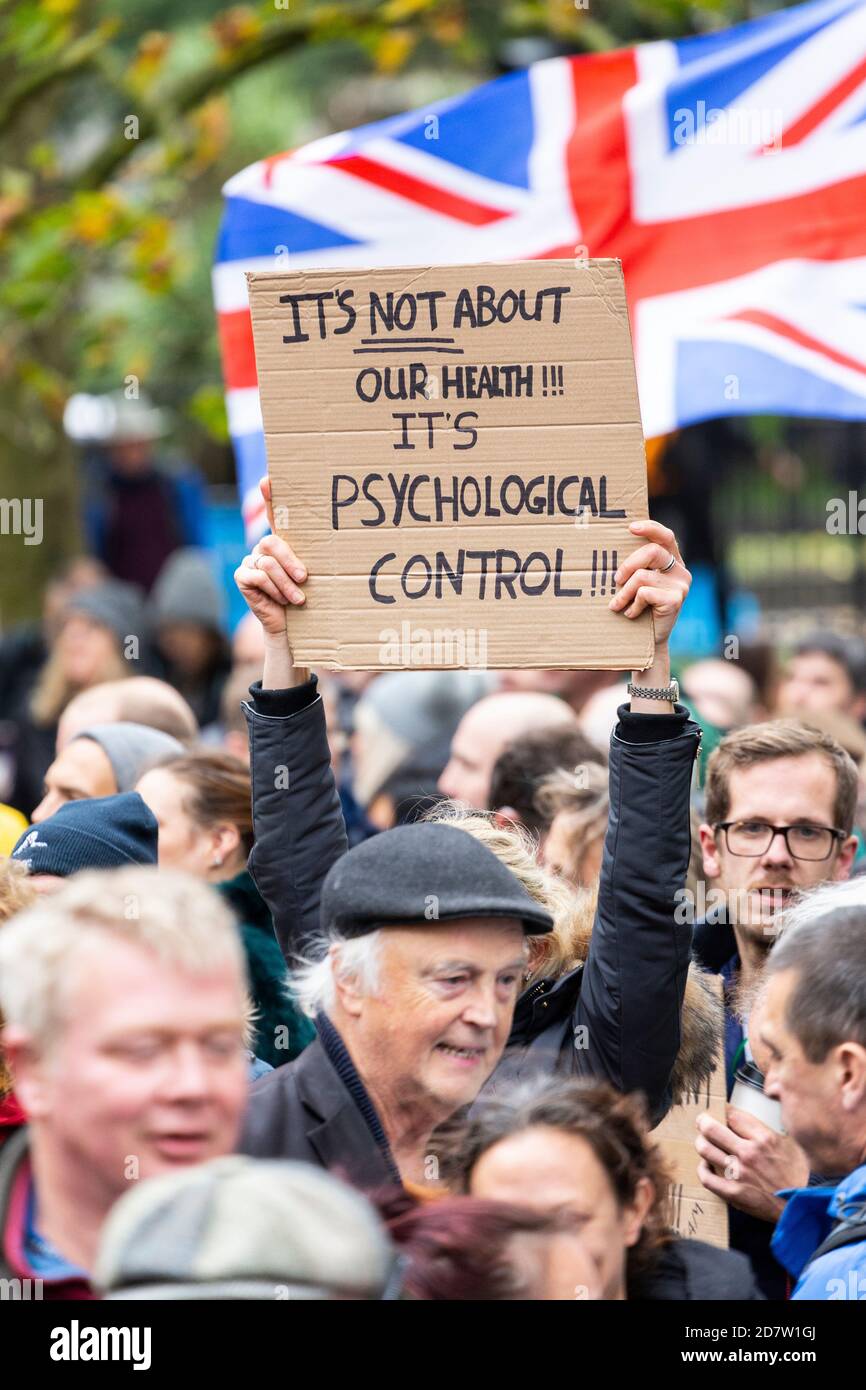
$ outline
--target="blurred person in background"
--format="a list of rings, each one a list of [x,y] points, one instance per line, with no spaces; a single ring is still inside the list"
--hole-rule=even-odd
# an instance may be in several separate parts
[[[117,578],[131,582],[149,591],[168,557],[180,547],[204,545],[206,502],[203,482],[198,473],[188,467],[172,468],[156,457],[156,443],[166,432],[166,419],[143,394],[131,400],[120,390],[102,399],[106,423],[95,449],[90,451],[84,522],[90,548]]]
[[[81,691],[108,680],[124,679],[136,673],[145,655],[145,615],[139,591],[132,586],[115,581],[109,581],[77,591],[68,602],[48,656],[30,688],[20,693],[17,707],[8,711],[16,736],[16,768],[10,803],[28,816],[41,797],[41,788],[45,772],[53,758],[59,717],[69,701]]]
[[[503,692],[526,693],[543,693],[555,695],[568,704],[575,713],[579,714],[588,700],[599,691],[616,682],[617,674],[609,671],[508,669],[499,672],[499,689]]]
[[[798,642],[779,682],[777,697],[777,713],[785,716],[834,711],[845,715],[862,724],[866,715],[866,648],[859,638],[841,636],[830,631],[817,631]]]
[[[403,1296],[411,1300],[458,1301],[566,1301],[598,1299],[601,1288],[597,1265],[585,1248],[577,1223],[512,1202],[457,1196],[418,1203],[406,1194],[380,1203],[389,1233],[404,1260],[402,1279]]]
[[[575,727],[575,714],[565,702],[550,694],[533,692],[496,692],[476,701],[462,717],[452,738],[449,757],[437,785],[442,795],[476,809],[491,809],[491,778],[496,761],[507,745],[527,733],[555,727]]]
[[[761,714],[757,688],[751,676],[737,661],[709,658],[691,664],[683,669],[681,683],[684,694],[702,722],[714,725],[718,730],[725,732],[755,721]]]
[[[619,679],[614,685],[609,684],[594,693],[586,702],[582,708],[579,717],[579,724],[581,729],[591,742],[601,749],[606,749],[617,723],[619,708],[629,700],[627,684]]]
[[[70,741],[88,727],[122,722],[146,726],[169,735],[183,744],[191,743],[199,735],[197,722],[188,704],[174,688],[166,682],[151,676],[130,676],[125,680],[106,682],[88,689],[70,700],[60,717],[57,733],[56,750],[59,754]]]
[[[400,1271],[396,1253],[373,1206],[365,1197],[332,1175],[305,1163],[257,1160],[235,1155],[220,1158],[134,1186],[113,1208],[103,1231],[95,1266],[95,1282],[109,1300],[292,1300],[374,1300],[397,1297]]]
[[[149,611],[157,654],[165,677],[187,700],[201,727],[218,721],[223,687],[231,669],[230,649],[223,627],[223,597],[207,552],[188,548],[173,552],[160,572],[150,596]]]
[[[28,1121],[7,1139],[0,1153],[0,1277],[42,1279],[44,1298],[92,1298],[90,1280],[102,1226],[114,1202],[137,1180],[171,1172],[232,1152],[247,1098],[248,1068],[245,1040],[247,1004],[242,950],[230,912],[205,884],[164,870],[129,868],[112,873],[84,874],[5,924],[0,932],[0,1007],[6,1020],[4,1043],[18,1101]]]
[[[252,1049],[257,1057],[275,1067],[296,1057],[314,1037],[314,1025],[293,1006],[288,993],[290,979],[274,933],[271,917],[246,866],[253,841],[250,775],[245,763],[218,749],[178,755],[145,773],[138,783],[137,790],[156,818],[159,828],[159,867],[178,868],[210,883],[236,914],[246,957],[251,996],[256,1012]]]
[[[488,690],[491,682],[486,674],[467,671],[436,670],[389,672],[368,685],[355,706],[352,741],[352,794],[373,825],[382,830],[417,817],[417,810],[438,799],[437,783],[448,759],[452,738],[463,716]]]
[[[142,725],[121,722],[85,728],[67,743],[46,771],[42,799],[31,815],[33,825],[40,824],[68,802],[110,796],[131,791],[144,771],[157,762],[182,753],[184,748],[177,740],[162,732]]]
[[[246,722],[242,706],[248,695],[250,686],[262,675],[259,667],[251,666],[234,666],[226,681],[221,696],[219,721],[202,730],[201,741],[203,746],[217,746],[249,766],[249,752]]]
[[[584,1284],[587,1253],[596,1268],[600,1300],[661,1301],[760,1300],[748,1261],[743,1256],[696,1240],[679,1238],[670,1229],[669,1194],[671,1176],[649,1132],[645,1108],[637,1096],[620,1095],[608,1084],[558,1081],[523,1087],[476,1105],[467,1120],[446,1138],[441,1171],[446,1182],[476,1198],[522,1204],[541,1214],[556,1217],[564,1228],[560,1243],[569,1239],[578,1255],[572,1285]]]
[[[491,775],[490,792],[491,808],[498,817],[522,826],[542,843],[549,830],[555,810],[548,800],[540,795],[541,787],[549,776],[559,770],[574,771],[577,775],[591,763],[604,769],[604,784],[607,785],[605,753],[599,750],[576,725],[563,725],[526,733],[506,746],[497,759]]]
[[[74,557],[56,570],[47,581],[43,594],[41,624],[22,623],[14,626],[0,638],[0,709],[5,719],[10,711],[17,708],[22,695],[30,691],[62,624],[69,601],[81,590],[101,584],[108,578],[105,568],[95,557],[81,555]]]
[[[609,808],[608,774],[605,767],[596,762],[586,762],[575,770],[560,769],[549,776],[541,783],[537,793],[539,804],[550,818],[550,827],[542,846],[542,861],[547,868],[577,889],[594,889],[599,879]]]
[[[264,661],[264,643],[261,626],[253,614],[247,612],[240,621],[234,631],[231,642],[231,654],[233,667],[256,667],[256,675],[251,680],[260,678]]]

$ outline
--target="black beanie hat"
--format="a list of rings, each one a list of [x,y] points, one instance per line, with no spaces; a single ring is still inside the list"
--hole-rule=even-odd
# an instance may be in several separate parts
[[[108,797],[70,802],[62,806],[55,814],[27,830],[19,839],[10,857],[25,864],[29,874],[65,877],[85,869],[109,869],[130,864],[155,865],[157,861],[158,827],[156,819],[137,792],[129,792]]]
[[[454,919],[487,917],[519,919],[526,934],[542,934],[553,930],[553,917],[530,896],[518,879],[488,847],[460,827],[434,822],[421,822],[384,831],[354,847],[332,866],[324,882],[321,903],[321,925],[325,931],[335,929],[345,936],[361,936],[389,924],[433,925]]]

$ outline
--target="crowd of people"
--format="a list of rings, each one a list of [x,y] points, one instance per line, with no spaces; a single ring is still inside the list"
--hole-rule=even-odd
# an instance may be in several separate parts
[[[69,566],[48,589],[41,632],[10,632],[0,642],[0,801],[0,1277],[38,1281],[46,1299],[829,1300],[866,1297],[866,660],[857,640],[816,631],[776,662],[756,647],[686,665],[672,681],[668,641],[692,582],[672,531],[653,521],[632,524],[636,548],[618,570],[615,606],[625,623],[650,610],[655,632],[654,663],[644,672],[421,671],[311,674],[292,660],[292,609],[304,602],[305,566],[286,541],[271,533],[256,545],[235,574],[249,611],[229,642],[205,552],[175,547],[145,592],[90,558]],[[693,1144],[700,1183],[727,1214],[727,1247],[676,1232],[671,1201],[673,1166],[657,1127],[675,1106],[703,1091],[722,1061],[729,1102],[724,1120],[698,1109]]]

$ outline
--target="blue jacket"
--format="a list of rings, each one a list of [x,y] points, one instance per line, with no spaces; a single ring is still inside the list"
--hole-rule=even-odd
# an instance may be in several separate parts
[[[852,1218],[857,1208],[866,1204],[866,1164],[862,1164],[835,1187],[815,1187],[783,1191],[778,1195],[789,1198],[772,1239],[772,1249],[775,1256],[798,1280],[791,1299],[816,1301],[853,1300],[866,1301],[866,1240],[861,1240],[828,1252],[810,1265],[810,1257],[830,1233],[835,1222],[844,1217]]]

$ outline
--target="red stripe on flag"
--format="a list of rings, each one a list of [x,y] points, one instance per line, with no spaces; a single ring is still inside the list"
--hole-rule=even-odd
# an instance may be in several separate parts
[[[482,204],[360,155],[352,155],[344,158],[328,161],[333,167],[430,209],[471,225],[479,226],[488,225],[508,217],[511,213]]]
[[[758,310],[745,310],[725,317],[727,320],[742,321],[760,326],[821,355],[840,365],[866,376],[866,367],[862,362],[837,351],[824,343],[774,315]]]
[[[782,133],[779,144],[782,149],[790,148],[803,140],[837,107],[860,85],[866,80],[866,57],[844,77],[807,111]]]
[[[257,379],[254,346],[250,312],[248,308],[231,312],[220,312],[217,316],[226,390],[238,390],[257,386]]]

